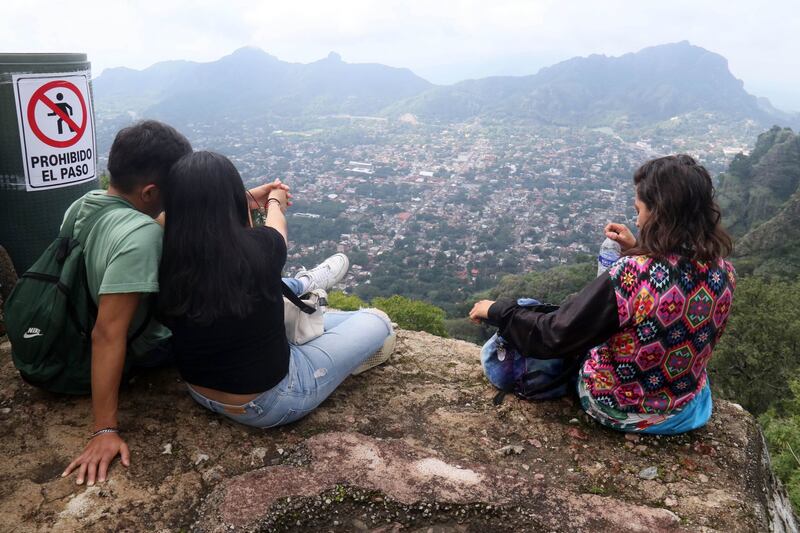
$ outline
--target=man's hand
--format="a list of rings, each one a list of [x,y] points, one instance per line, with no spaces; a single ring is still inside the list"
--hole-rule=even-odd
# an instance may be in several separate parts
[[[279,179],[275,179],[274,181],[249,190],[248,199],[250,209],[255,209],[264,207],[271,193],[275,191],[283,191],[286,195],[284,205],[291,205],[289,192],[290,188]],[[254,199],[257,204],[259,205],[254,205]]]
[[[62,474],[64,478],[77,469],[77,476],[76,483],[80,485],[86,480],[89,486],[94,485],[95,481],[106,482],[109,465],[120,454],[123,466],[128,467],[130,463],[130,451],[123,439],[117,433],[105,433],[91,439],[80,456],[74,460],[70,464]]]
[[[472,322],[477,324],[484,320],[488,319],[488,313],[489,309],[494,302],[490,300],[482,300],[475,303],[472,309],[469,314],[470,319]]]
[[[620,244],[621,250],[623,253],[636,245],[636,240],[633,234],[625,225],[616,223],[609,223],[605,226],[604,231],[606,236]]]
[[[93,424],[94,431],[103,428],[118,427],[117,411],[118,403],[118,391],[126,357],[127,333],[140,300],[140,293],[113,293],[99,296],[97,320],[92,331],[92,355],[91,368]],[[117,433],[103,433],[90,440],[83,453],[68,466],[63,475],[65,476],[78,468],[77,484],[83,483],[88,472],[88,484],[93,485],[99,472],[99,481],[105,481],[109,465],[119,453],[122,457],[122,465],[129,466],[129,449]]]

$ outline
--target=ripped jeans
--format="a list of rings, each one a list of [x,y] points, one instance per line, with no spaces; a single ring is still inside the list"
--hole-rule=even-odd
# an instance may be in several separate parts
[[[246,404],[238,406],[226,405],[207,398],[189,387],[189,391],[193,398],[204,407],[240,423],[251,426],[265,428],[291,423],[308,414],[320,404],[364,361],[380,349],[385,341],[393,332],[391,324],[386,318],[369,310],[350,312],[328,311],[324,316],[324,334],[302,345],[290,345],[289,369],[285,378],[274,387]]]

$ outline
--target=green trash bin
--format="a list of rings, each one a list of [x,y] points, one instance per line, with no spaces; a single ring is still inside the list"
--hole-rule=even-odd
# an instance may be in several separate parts
[[[6,248],[19,274],[29,268],[57,234],[66,208],[87,191],[98,188],[96,161],[90,67],[86,54],[0,54],[0,244]]]

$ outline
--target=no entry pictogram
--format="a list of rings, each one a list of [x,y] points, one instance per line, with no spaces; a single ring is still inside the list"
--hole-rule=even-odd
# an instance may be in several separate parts
[[[25,171],[25,190],[31,192],[71,186],[96,179],[96,157],[93,110],[90,87],[91,74],[88,70],[60,73],[28,73],[12,74],[21,152]]]
[[[27,108],[27,117],[31,130],[39,140],[50,146],[58,148],[64,148],[72,146],[81,139],[86,129],[88,117],[86,105],[82,93],[73,83],[63,80],[55,80],[43,85],[36,90],[30,99]],[[61,132],[61,120],[67,126],[68,132],[73,135],[66,139],[54,139],[44,133],[38,124],[35,111],[39,102],[47,107],[52,111],[47,116],[54,116],[59,122],[59,132]],[[64,104],[54,102],[46,93],[53,89],[63,89],[74,94],[81,108],[81,123],[77,124],[66,110]]]

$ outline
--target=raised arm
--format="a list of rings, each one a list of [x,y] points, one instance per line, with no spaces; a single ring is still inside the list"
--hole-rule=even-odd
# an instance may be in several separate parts
[[[247,191],[248,195],[249,209],[267,208],[267,216],[265,225],[273,228],[281,234],[288,245],[287,230],[287,224],[284,214],[286,210],[291,204],[291,197],[290,188],[279,179],[275,179],[274,181],[254,188]]]
[[[267,215],[265,225],[275,229],[281,234],[288,245],[287,221],[284,214],[288,204],[288,195],[286,191],[282,189],[274,189],[269,195],[267,202]]]

